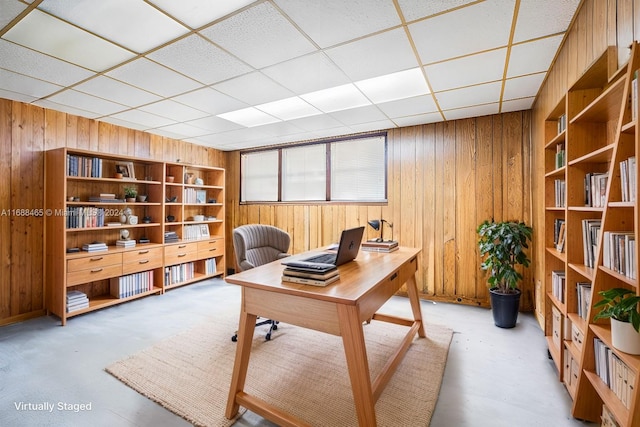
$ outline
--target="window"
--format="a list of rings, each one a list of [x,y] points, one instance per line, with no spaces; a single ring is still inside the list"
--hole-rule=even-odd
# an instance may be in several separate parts
[[[329,201],[352,202],[386,202],[386,134],[379,134],[364,137],[305,144],[261,151],[241,153],[241,202],[296,202]]]

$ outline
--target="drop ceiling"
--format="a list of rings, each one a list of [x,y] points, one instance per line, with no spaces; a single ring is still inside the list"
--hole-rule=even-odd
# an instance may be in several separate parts
[[[0,0],[0,97],[224,150],[234,150],[380,130],[526,109],[530,108],[581,0],[258,0],[205,1],[201,0]]]

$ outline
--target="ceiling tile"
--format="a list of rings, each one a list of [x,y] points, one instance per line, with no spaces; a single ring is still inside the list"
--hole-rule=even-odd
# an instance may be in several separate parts
[[[345,127],[342,123],[337,120],[329,115],[324,115],[314,116],[293,120],[288,122],[306,131],[318,131],[327,128],[334,128]]]
[[[102,71],[133,57],[133,53],[102,39],[38,10],[34,10],[4,34],[3,38],[52,56],[95,71]],[[45,27],[48,31],[40,31]]]
[[[324,48],[402,24],[391,0],[330,0],[307,2],[302,2],[298,0],[275,0],[276,4],[290,17],[296,22],[299,27],[317,43],[320,47]]]
[[[94,119],[98,118],[101,114],[84,110],[67,105],[57,103],[51,101],[47,99],[39,99],[32,104],[40,107],[49,109],[74,115],[87,118]]]
[[[310,105],[299,97],[293,97],[262,104],[256,105],[256,108],[266,113],[283,120],[289,120],[316,115],[323,113]]]
[[[208,85],[252,71],[252,68],[198,35],[192,35],[148,55],[147,57],[168,67]]]
[[[28,7],[23,3],[16,0],[2,0],[0,3],[0,8],[2,11],[0,14],[0,29],[5,27],[23,11]]]
[[[37,99],[56,92],[64,88],[62,86],[56,85],[6,70],[0,68],[0,89],[11,91]]]
[[[132,107],[155,102],[162,98],[149,92],[142,90],[121,82],[105,76],[98,76],[74,87],[78,91],[106,99],[109,99],[115,102]]]
[[[543,80],[547,73],[540,73],[536,74],[508,79],[506,80],[504,89],[503,100],[507,100],[528,97],[536,95]]]
[[[27,103],[31,103],[39,98],[32,96],[17,92],[13,91],[5,90],[0,88],[0,98],[2,98],[17,101]]]
[[[351,130],[356,133],[365,132],[380,131],[388,129],[395,128],[396,124],[392,121],[388,119],[366,123],[350,125]]]
[[[107,116],[102,118],[101,116],[100,121],[135,130],[146,131],[148,127],[141,124],[128,121],[119,119],[112,116]]]
[[[348,77],[328,58],[324,52],[318,52],[303,56],[272,66],[262,69],[262,72],[283,86],[298,95],[331,87],[349,83]]]
[[[22,74],[57,84],[67,86],[90,77],[93,74],[87,70],[65,62],[23,47],[7,41],[0,39],[0,67]]]
[[[400,117],[394,118],[393,121],[398,127],[414,126],[424,124],[439,122],[443,121],[442,116],[438,111],[433,113],[419,114],[419,115]]]
[[[441,109],[446,110],[461,108],[469,105],[471,99],[474,104],[485,104],[499,101],[502,82],[495,82],[448,91],[435,94]]]
[[[171,100],[165,100],[139,107],[139,110],[144,111],[178,121],[186,121],[201,118],[207,116],[208,114],[204,112],[187,106]]]
[[[371,122],[387,120],[388,119],[375,105],[371,105],[362,107],[339,111],[329,114],[334,118],[346,125],[351,126]]]
[[[212,88],[248,104],[260,104],[290,97],[294,94],[278,84],[260,72],[253,72],[212,86]]]
[[[427,1],[405,0],[398,0],[398,3],[404,15],[405,21],[409,22],[433,15],[438,14],[472,3],[476,3],[478,0],[431,0]]]
[[[488,0],[470,7],[466,7],[409,25],[409,29],[423,64],[439,61],[505,46],[508,44],[511,24],[515,7],[515,0]]]
[[[179,95],[173,98],[176,101],[191,107],[214,115],[247,107],[247,104],[211,88],[206,87],[185,94]]]
[[[433,95],[426,95],[378,104],[378,108],[389,117],[394,119],[399,117],[410,116],[427,113],[436,112],[438,109],[432,96]]]
[[[224,119],[214,116],[209,116],[199,119],[193,120],[188,122],[189,125],[195,126],[208,131],[211,133],[219,133],[234,130],[245,128],[240,125]]]
[[[326,54],[353,80],[360,80],[411,68],[418,66],[417,60],[404,30],[400,29],[389,31],[326,50]]]
[[[207,131],[201,128],[197,127],[184,123],[178,123],[176,124],[170,125],[152,129],[151,132],[166,133],[172,133],[176,136],[173,136],[174,139],[182,139],[186,137],[195,137],[209,133]]]
[[[534,1],[521,1],[513,42],[515,43],[565,31],[572,19],[580,0],[538,0]]]
[[[352,84],[348,84],[336,87],[301,95],[302,98],[320,110],[326,113],[358,107],[371,104],[371,102]]]
[[[216,115],[223,119],[228,120],[246,127],[255,127],[276,122],[280,120],[254,107],[252,107]]]
[[[208,38],[229,52],[256,68],[260,68],[291,59],[316,50],[314,46],[284,17],[269,3],[261,3],[208,28],[202,30],[201,34]]]
[[[374,103],[381,103],[428,94],[430,92],[423,74],[420,67],[411,69],[382,76],[356,82],[355,85]]]
[[[109,101],[80,92],[70,89],[68,89],[47,98],[52,102],[95,113],[101,116],[108,115],[128,109],[127,106]]]
[[[490,104],[480,105],[476,106],[457,109],[446,111],[443,112],[446,120],[452,120],[475,117],[480,117],[499,113],[499,103],[492,103]]]
[[[227,15],[245,6],[254,2],[256,0],[236,0],[214,1],[190,0],[182,0],[178,1],[172,0],[147,0],[151,3],[154,4],[169,14],[186,24],[195,29]]]
[[[472,85],[499,80],[503,78],[506,56],[506,48],[500,49],[438,63],[424,67],[433,92],[437,92]]]
[[[136,52],[142,53],[187,33],[188,29],[148,4],[140,0],[113,0],[105,1],[83,0],[44,0],[37,8],[48,12],[69,22]]]
[[[140,124],[147,129],[154,128],[176,123],[175,121],[149,113],[135,109],[112,115],[113,118]]]
[[[199,88],[202,86],[195,81],[181,75],[149,60],[144,58],[140,58],[115,69],[107,73],[108,76],[156,94],[163,96],[173,96]]]
[[[527,110],[531,109],[533,103],[536,97],[529,97],[527,98],[515,99],[511,100],[503,101],[502,105],[501,112],[507,112],[516,111]]]
[[[546,71],[551,63],[562,40],[563,35],[555,36],[512,46],[509,62],[507,77],[513,77],[528,74]]]

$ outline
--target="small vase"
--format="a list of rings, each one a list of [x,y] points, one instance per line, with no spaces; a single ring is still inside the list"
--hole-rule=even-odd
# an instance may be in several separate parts
[[[611,318],[611,338],[613,347],[625,353],[633,355],[640,355],[640,334],[634,329],[632,324],[628,322],[622,322],[615,319]]]

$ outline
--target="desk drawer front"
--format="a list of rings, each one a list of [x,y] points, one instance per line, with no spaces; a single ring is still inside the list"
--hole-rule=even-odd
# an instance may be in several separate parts
[[[123,254],[123,261],[126,263],[131,263],[145,260],[158,259],[162,263],[163,251],[162,247],[158,247],[154,248],[138,248],[128,251]]]
[[[196,253],[198,249],[197,242],[193,242],[189,243],[183,243],[171,245],[164,246],[164,254],[165,258],[187,253]]]
[[[67,286],[71,286],[84,283],[106,279],[122,275],[122,263],[117,264],[104,267],[96,266],[90,269],[71,272],[67,274]]]
[[[75,272],[120,264],[122,263],[122,254],[117,253],[115,254],[93,254],[93,255],[81,258],[75,258],[67,261],[67,273]]]
[[[175,254],[167,256],[165,253],[165,265],[173,265],[198,260],[198,252],[179,252]]]
[[[399,271],[399,281],[401,286],[405,284],[409,278],[413,276],[417,270],[417,256],[402,266]]]

